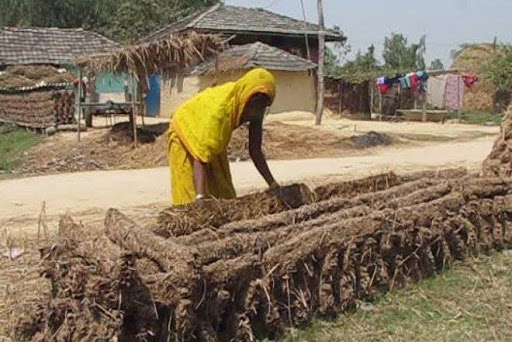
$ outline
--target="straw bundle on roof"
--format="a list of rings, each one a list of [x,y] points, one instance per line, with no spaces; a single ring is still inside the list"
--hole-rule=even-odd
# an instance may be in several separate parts
[[[171,35],[166,38],[160,40],[138,45],[127,46],[108,54],[95,55],[88,58],[77,60],[78,64],[85,69],[86,73],[96,74],[103,70],[108,70],[116,72],[129,72],[137,77],[140,81],[144,82],[148,75],[157,73],[164,74],[168,74],[180,69],[188,67],[210,56],[223,49],[223,43],[220,37],[216,35],[204,34],[190,33],[182,35]]]

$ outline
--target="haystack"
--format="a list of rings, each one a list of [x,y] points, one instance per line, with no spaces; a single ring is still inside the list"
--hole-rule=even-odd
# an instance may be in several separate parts
[[[484,162],[483,167],[484,172],[486,175],[498,177],[512,177],[512,105],[510,105],[504,118],[503,117],[501,133],[495,142],[491,153]]]
[[[496,97],[496,88],[492,83],[481,75],[487,64],[495,58],[503,55],[502,47],[491,44],[475,44],[467,47],[457,56],[451,68],[479,75],[479,82],[470,89],[465,89],[464,105],[464,109],[472,111],[488,112],[495,110]]]

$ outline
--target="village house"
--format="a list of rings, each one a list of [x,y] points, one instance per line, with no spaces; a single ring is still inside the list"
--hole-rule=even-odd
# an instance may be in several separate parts
[[[74,100],[72,95],[73,83],[77,78],[78,70],[75,60],[79,57],[107,53],[119,48],[120,44],[97,33],[81,29],[39,28],[9,28],[0,29],[0,120],[14,122],[20,125],[32,128],[42,129],[61,123],[69,123],[74,121]],[[124,82],[122,78],[111,73],[104,72],[96,78],[94,83],[90,82],[89,91],[93,89],[100,101],[109,99],[116,100],[124,99]]]
[[[259,42],[251,44],[235,46],[221,53],[215,58],[211,59],[195,68],[188,77],[178,77],[163,84],[162,89],[169,90],[161,98],[162,113],[172,113],[186,100],[198,92],[211,86],[239,79],[246,71],[256,67],[260,67],[270,70],[276,79],[277,96],[271,109],[271,113],[276,113],[290,111],[302,111],[313,112],[316,104],[316,78],[313,72],[317,65],[312,62],[277,48]],[[297,89],[301,89],[300,96],[297,96]]]
[[[290,103],[296,102],[298,110],[306,110],[311,111],[314,106],[309,99],[314,97],[315,88],[310,89],[314,84],[314,67],[310,67],[318,61],[318,25],[277,14],[263,9],[238,7],[219,4],[165,27],[144,38],[142,42],[158,40],[171,34],[193,32],[222,34],[232,47],[243,46],[243,48],[232,50],[220,58],[226,60],[230,56],[242,55],[255,52],[261,56],[252,56],[252,61],[238,68],[228,68],[231,74],[222,76],[216,76],[218,82],[235,79],[244,70],[258,66],[269,67],[275,74],[282,97],[278,98],[274,111],[290,110]],[[147,98],[160,103],[160,109],[148,110],[149,114],[164,116],[170,116],[183,100],[190,97],[207,85],[211,78],[211,71],[209,77],[200,74],[180,80],[162,80],[156,75],[150,79],[151,88]],[[326,41],[344,43],[346,38],[341,32],[334,30],[326,30]],[[298,92],[291,92],[292,86],[286,90],[285,84],[289,83],[296,85],[304,78],[306,87],[304,91]],[[260,64],[266,53],[273,59],[267,63]],[[301,68],[308,67],[300,70],[292,63],[301,64]],[[235,69],[239,70],[237,74],[231,73]],[[294,59],[290,55],[295,55],[299,59]],[[275,64],[282,56],[283,60]],[[262,45],[252,45],[258,42]]]

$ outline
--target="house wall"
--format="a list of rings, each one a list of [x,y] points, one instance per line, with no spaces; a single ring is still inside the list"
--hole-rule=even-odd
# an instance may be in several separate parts
[[[276,81],[276,98],[271,108],[270,113],[277,113],[293,111],[297,111],[314,112],[316,104],[316,77],[308,72],[298,72],[272,71]],[[218,77],[210,76],[191,76],[171,81],[162,82],[161,91],[161,107],[160,116],[164,117],[171,116],[182,103],[202,90],[216,84],[221,84],[236,80],[243,76],[245,72],[241,71],[240,72],[228,73],[223,74]]]
[[[130,76],[126,73],[116,73],[108,71],[102,71],[96,76],[93,89],[94,89],[95,96],[92,97],[96,100],[93,100],[102,103],[109,101],[118,102],[125,102],[125,84],[130,83]],[[79,74],[79,70],[76,66],[70,65],[66,65],[65,68],[77,78]],[[90,91],[90,87],[88,91]]]

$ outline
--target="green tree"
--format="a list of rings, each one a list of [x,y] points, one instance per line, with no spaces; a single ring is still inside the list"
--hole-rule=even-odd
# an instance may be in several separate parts
[[[74,28],[81,27],[99,32],[125,42],[130,42],[155,30],[202,8],[216,4],[220,0],[86,0],[2,0],[0,15],[0,27],[8,26],[29,27],[51,27]]]
[[[484,67],[484,77],[492,82],[496,88],[495,103],[498,111],[502,110],[509,104],[512,93],[512,47],[502,47],[506,54],[495,58]]]
[[[440,59],[438,58],[431,61],[430,68],[432,70],[444,70],[444,65]]]
[[[353,60],[347,62],[342,66],[338,67],[336,71],[336,75],[339,76],[348,81],[356,82],[367,79],[372,78],[376,76],[381,72],[381,68],[378,64],[378,62],[375,56],[375,45],[370,45],[367,49],[366,53],[358,52]]]
[[[490,80],[491,80],[498,90],[506,92],[512,91],[512,53],[508,53],[506,56],[497,58],[488,64],[485,69],[485,76]]]
[[[325,57],[324,64],[325,74],[328,75],[336,75],[340,66],[340,63],[338,58],[332,48],[326,47],[325,52],[325,54],[324,59]]]
[[[406,70],[425,69],[426,66],[424,57],[426,50],[426,36],[423,36],[417,44],[409,44],[408,39],[402,34],[396,33],[392,33],[390,37],[385,37],[383,56],[385,67],[394,70]]]

